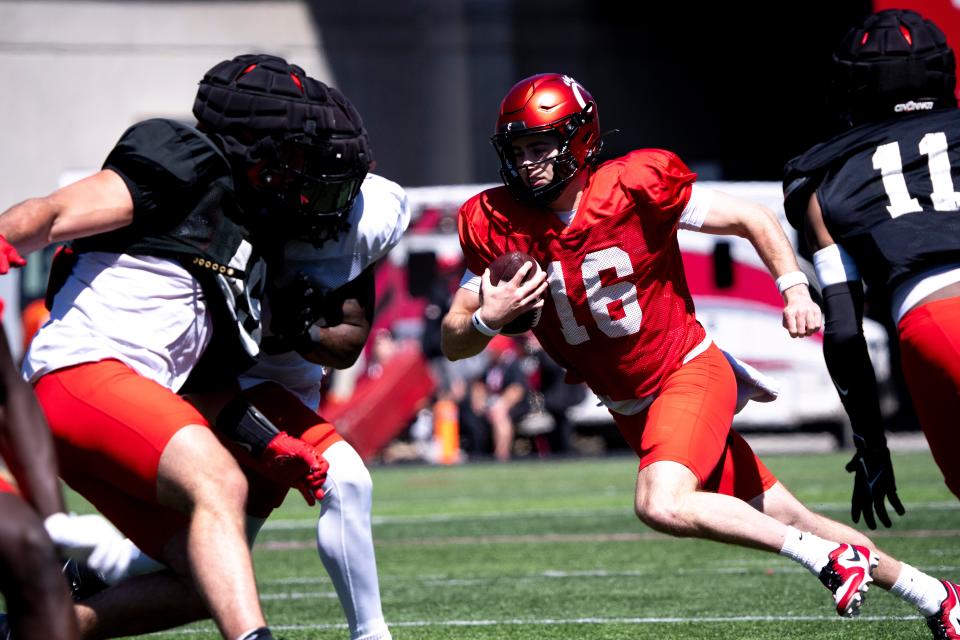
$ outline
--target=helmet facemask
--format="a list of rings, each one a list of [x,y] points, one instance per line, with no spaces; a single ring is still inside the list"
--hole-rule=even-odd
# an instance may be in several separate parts
[[[355,139],[346,137],[318,140],[296,137],[281,142],[276,146],[274,158],[258,164],[254,181],[256,190],[263,195],[269,209],[282,212],[287,235],[310,242],[318,247],[328,240],[336,240],[342,232],[349,230],[349,215],[369,168],[365,152],[356,148]]]
[[[571,148],[579,135],[590,136],[590,131],[581,133],[584,125],[592,120],[594,104],[590,103],[580,112],[544,126],[524,128],[523,123],[511,122],[500,132],[490,138],[500,160],[500,177],[517,200],[542,205],[548,204],[558,197],[579,171],[591,163],[602,146],[602,142],[586,153],[583,161],[579,162]],[[553,136],[558,142],[558,154],[533,163],[518,166],[514,161],[513,141],[519,138],[544,134]],[[553,179],[549,184],[533,187],[524,178],[523,174],[547,164],[553,164]]]

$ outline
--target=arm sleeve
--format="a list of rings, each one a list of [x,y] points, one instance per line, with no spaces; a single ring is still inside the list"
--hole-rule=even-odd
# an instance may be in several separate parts
[[[685,209],[691,197],[692,189],[696,176],[676,155],[668,151],[654,149],[633,152],[626,157],[626,163],[620,177],[621,186],[631,199],[647,211],[657,212],[666,219],[677,221]]]
[[[136,230],[157,233],[176,227],[207,193],[214,180],[230,177],[229,166],[210,140],[194,129],[169,120],[153,119],[133,125],[123,135],[106,159],[102,168],[115,171],[125,181],[134,201],[134,218],[131,226]]]
[[[862,328],[863,289],[859,281],[843,281],[825,286],[823,290],[824,308],[826,319],[823,346],[826,365],[840,396],[841,401],[850,419],[858,449],[865,446],[871,448],[886,446],[881,418],[877,385],[874,371]]]

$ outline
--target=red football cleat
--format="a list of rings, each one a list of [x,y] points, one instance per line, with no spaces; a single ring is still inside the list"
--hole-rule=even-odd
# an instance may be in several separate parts
[[[833,594],[838,615],[849,617],[858,615],[865,594],[872,579],[872,571],[878,566],[879,560],[867,547],[847,544],[842,544],[830,553],[828,562],[821,571],[819,577],[821,581]]]
[[[943,601],[938,612],[927,618],[927,624],[933,633],[934,640],[945,640],[960,639],[960,585],[942,579],[941,583],[946,588],[947,596]]]

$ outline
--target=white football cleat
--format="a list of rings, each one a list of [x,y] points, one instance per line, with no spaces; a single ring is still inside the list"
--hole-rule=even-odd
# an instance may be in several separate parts
[[[940,581],[946,589],[947,595],[941,604],[939,611],[927,618],[927,624],[933,633],[934,640],[949,640],[960,639],[960,587],[955,583],[945,580]]]

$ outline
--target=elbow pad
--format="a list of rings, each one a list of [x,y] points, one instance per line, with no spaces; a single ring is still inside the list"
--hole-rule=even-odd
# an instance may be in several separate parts
[[[245,399],[242,395],[238,395],[227,404],[218,415],[215,421],[215,427],[232,441],[251,452],[254,457],[259,459],[268,445],[281,431],[265,416]]]

